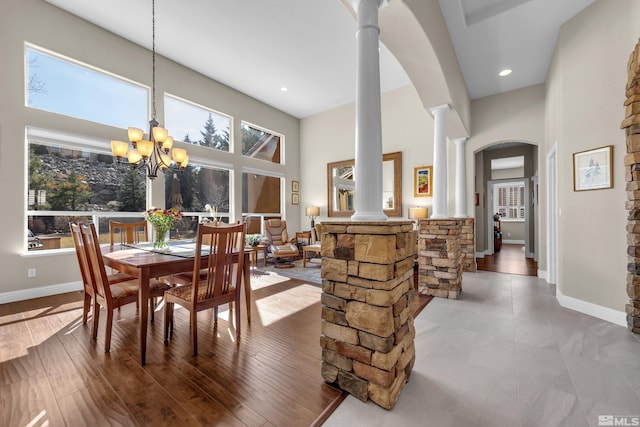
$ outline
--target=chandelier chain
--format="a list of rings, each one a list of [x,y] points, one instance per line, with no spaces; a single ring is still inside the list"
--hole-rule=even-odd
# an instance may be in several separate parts
[[[152,119],[156,120],[156,91],[155,68],[156,64],[155,49],[155,0],[152,0]]]

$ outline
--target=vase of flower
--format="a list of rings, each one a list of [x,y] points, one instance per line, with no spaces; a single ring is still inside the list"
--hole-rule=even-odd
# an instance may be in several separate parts
[[[169,233],[171,228],[173,228],[175,221],[182,217],[182,213],[176,209],[171,209],[165,210],[157,208],[151,208],[145,212],[145,218],[152,224],[154,231],[154,238],[153,245],[154,249],[166,249],[169,245]]]
[[[154,249],[166,249],[169,245],[168,240],[170,228],[163,226],[154,226],[154,243],[153,245]]]

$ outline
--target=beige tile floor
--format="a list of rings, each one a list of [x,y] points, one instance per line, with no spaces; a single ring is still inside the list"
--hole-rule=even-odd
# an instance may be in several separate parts
[[[387,411],[370,402],[365,404],[350,395],[327,420],[323,426],[439,426],[545,426],[599,426],[599,415],[640,415],[640,339],[625,328],[561,307],[555,297],[555,287],[538,278],[487,272],[464,274],[462,299],[453,301],[435,298],[415,320],[416,332],[416,361],[412,375],[393,410]]]

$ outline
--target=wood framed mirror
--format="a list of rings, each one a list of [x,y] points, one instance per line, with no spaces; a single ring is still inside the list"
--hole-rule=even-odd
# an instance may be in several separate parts
[[[355,185],[354,168],[355,160],[350,160],[327,163],[327,179],[328,217],[350,217],[355,211]],[[402,212],[401,176],[402,170],[402,152],[394,152],[383,154],[383,201],[383,212],[390,217],[402,217]]]

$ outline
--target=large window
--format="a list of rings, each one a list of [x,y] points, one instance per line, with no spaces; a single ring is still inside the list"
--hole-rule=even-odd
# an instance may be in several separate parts
[[[66,59],[27,45],[25,55],[26,80],[25,85],[25,97],[27,106],[60,114],[126,129],[129,125],[145,128],[147,119],[148,88],[80,63]]]
[[[525,221],[525,186],[523,181],[515,181],[513,182],[508,182],[495,184],[494,189],[494,212],[498,213],[504,221]]]
[[[216,210],[216,219],[229,223],[230,191],[230,170],[226,169],[207,167],[194,164],[187,167],[184,171],[176,172],[168,170],[165,174],[165,209],[174,208],[183,211],[184,215],[176,224],[176,228],[172,230],[172,238],[195,238],[198,223],[205,217],[211,217],[211,212],[205,211],[205,205],[209,205]]]
[[[252,172],[244,171],[242,177],[242,211],[249,228],[247,232],[251,234],[262,232],[261,227],[262,222],[266,219],[281,217],[281,177],[270,176],[256,172]]]
[[[146,181],[140,172],[123,165],[118,165],[105,143],[73,136],[67,136],[30,128],[28,132],[28,183],[27,206],[27,250],[69,248],[73,247],[68,224],[72,221],[92,221],[97,224],[102,243],[108,242],[108,220],[117,218],[122,221],[140,219],[142,213],[146,208]]]
[[[228,152],[230,151],[230,140],[231,118],[221,113],[215,111],[178,98],[170,95],[165,94],[164,101],[165,124],[167,129],[170,129],[174,139],[197,145],[203,146]]]
[[[247,123],[241,122],[242,140],[242,152],[243,156],[254,158],[280,164],[281,163],[281,154],[283,137],[267,130],[261,129]]]

